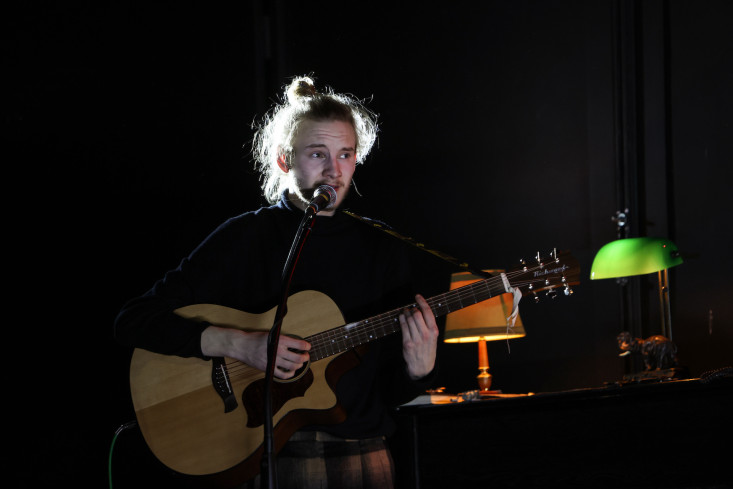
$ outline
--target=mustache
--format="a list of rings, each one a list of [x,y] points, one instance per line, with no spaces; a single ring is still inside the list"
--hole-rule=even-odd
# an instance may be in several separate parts
[[[313,187],[303,191],[303,195],[308,199],[313,199],[315,192],[320,186],[325,185],[331,186],[335,189],[343,189],[344,187],[343,183],[339,182],[323,182],[319,183],[315,183]],[[337,193],[338,195],[338,190]]]

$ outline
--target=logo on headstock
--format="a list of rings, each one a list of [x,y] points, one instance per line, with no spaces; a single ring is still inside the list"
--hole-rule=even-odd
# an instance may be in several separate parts
[[[534,278],[539,277],[547,275],[554,274],[562,273],[569,268],[568,266],[563,264],[561,267],[557,267],[552,269],[543,269],[539,271],[535,271],[533,274]]]

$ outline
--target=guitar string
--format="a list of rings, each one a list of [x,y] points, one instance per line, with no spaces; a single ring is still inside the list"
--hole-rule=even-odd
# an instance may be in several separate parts
[[[311,354],[312,362],[373,340],[375,335],[379,338],[395,332],[399,329],[397,318],[404,308],[399,308],[363,321],[353,324],[354,331],[349,335],[344,335],[340,333],[346,326],[341,326],[306,338],[312,345]],[[492,290],[489,283],[493,279],[488,279],[456,289],[445,294],[441,297],[428,300],[429,305],[434,309],[445,307],[448,312],[452,312],[449,304],[457,302],[463,307],[466,302],[470,305],[477,303],[492,297]],[[525,274],[532,271],[532,269],[510,272],[506,275],[513,276]],[[500,282],[502,278],[496,277],[494,282]],[[523,283],[532,283],[531,279]],[[535,268],[542,269],[542,265]],[[484,287],[487,291],[480,291]],[[516,285],[520,286],[516,281]]]
[[[399,330],[398,316],[406,307],[402,307],[382,314],[369,319],[354,323],[350,326],[354,329],[352,336],[356,337],[357,341],[349,340],[349,335],[342,335],[339,331],[343,331],[346,325],[341,326],[304,338],[311,343],[311,361],[316,361],[341,352],[364,343],[386,336]],[[490,277],[448,292],[437,297],[426,300],[432,309],[459,302],[462,309],[465,301],[472,305],[492,297],[491,282],[502,282],[501,277]],[[547,264],[541,263],[530,268],[514,270],[506,273],[507,278],[516,277],[544,269]],[[249,366],[237,360],[232,360],[226,364],[230,375],[238,373],[244,369],[249,370]],[[523,281],[510,281],[516,288],[544,280],[542,277]],[[448,306],[447,312],[443,314],[452,312]],[[482,292],[482,288],[488,289]]]
[[[352,325],[353,331],[347,335],[342,334],[347,325],[340,326],[305,338],[311,345],[310,355],[313,362],[340,353],[349,349],[396,332],[400,329],[398,317],[406,307],[402,307],[376,316],[367,320],[363,320]],[[492,288],[489,282],[497,282],[493,285],[503,285],[501,278],[497,277],[495,281],[491,279],[479,281],[478,285],[473,284],[445,293],[441,298],[432,298],[427,301],[432,310],[441,310],[445,308],[447,313],[452,312],[451,304],[459,303],[462,309],[465,304],[472,305],[492,297]],[[230,375],[234,376],[243,369],[248,369],[247,365],[235,360],[226,364]],[[485,291],[477,290],[485,287]]]
[[[384,328],[386,324],[392,325],[397,324],[396,318],[403,309],[397,309],[371,319],[367,322],[356,323],[351,326],[356,328],[352,336],[358,337],[357,341],[349,340],[349,335],[332,335],[340,339],[337,343],[326,337],[336,330],[342,330],[344,326],[330,330],[319,335],[309,338],[312,344],[311,356],[319,359],[345,350],[350,347],[357,346],[365,342],[374,339],[373,333],[377,332],[378,328]],[[486,279],[454,290],[439,297],[427,301],[434,310],[444,303],[459,302],[462,309],[464,303],[468,301],[469,305],[475,304],[492,297],[490,289],[481,293],[480,288],[488,287],[492,279]],[[507,276],[517,276],[533,271],[532,269],[509,272]],[[386,330],[382,329],[383,333],[376,337],[380,337],[394,332],[398,329],[395,325]],[[543,269],[544,265],[539,265],[534,269]],[[527,284],[538,280],[530,280],[523,283]],[[502,278],[495,278],[497,282]],[[452,312],[448,306],[448,312]],[[322,352],[326,355],[321,356]]]

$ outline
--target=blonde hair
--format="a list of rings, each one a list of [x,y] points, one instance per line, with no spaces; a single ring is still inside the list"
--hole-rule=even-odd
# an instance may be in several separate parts
[[[356,163],[362,163],[375,143],[378,131],[377,116],[364,106],[363,102],[350,95],[336,93],[328,86],[321,92],[316,90],[313,79],[307,76],[294,77],[285,88],[282,102],[273,106],[263,117],[260,123],[253,123],[255,131],[252,148],[255,165],[260,174],[263,193],[268,202],[275,203],[286,186],[286,175],[280,171],[277,162],[278,158],[285,155],[289,166],[293,151],[292,144],[302,120],[311,120],[320,121],[337,120],[350,123],[354,127],[356,138]]]

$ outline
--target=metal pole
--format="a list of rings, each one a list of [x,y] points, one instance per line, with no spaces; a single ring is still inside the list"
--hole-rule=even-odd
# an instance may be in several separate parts
[[[668,269],[663,269],[658,272],[660,307],[660,313],[662,328],[662,335],[666,337],[670,340],[672,340],[672,332],[671,315],[670,298]]]

